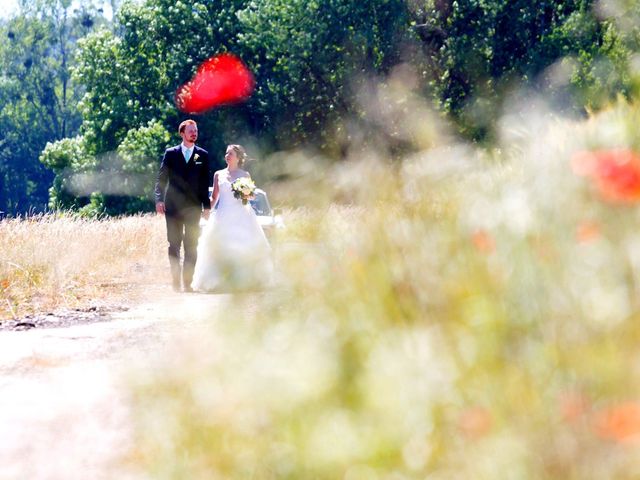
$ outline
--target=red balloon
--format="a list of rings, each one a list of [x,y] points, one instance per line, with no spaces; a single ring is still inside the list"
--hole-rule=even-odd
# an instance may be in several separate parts
[[[175,102],[179,110],[185,113],[200,114],[221,105],[237,103],[248,99],[252,93],[255,85],[255,81],[253,75],[240,59],[231,53],[223,53],[210,58],[200,65],[193,79],[177,89],[175,98]]]

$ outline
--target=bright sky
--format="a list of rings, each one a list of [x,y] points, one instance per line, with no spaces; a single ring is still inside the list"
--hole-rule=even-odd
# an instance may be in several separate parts
[[[18,0],[0,0],[0,18],[8,18],[18,11]],[[105,0],[103,3],[103,7],[105,14],[107,18],[111,18],[111,5],[109,1]],[[97,1],[93,4],[98,4],[101,2]]]
[[[0,17],[5,18],[9,17],[17,11],[17,0],[0,0]]]

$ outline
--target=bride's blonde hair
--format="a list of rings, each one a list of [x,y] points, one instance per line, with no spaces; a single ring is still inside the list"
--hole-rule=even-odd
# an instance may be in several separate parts
[[[238,159],[238,167],[242,168],[244,166],[245,162],[247,159],[247,154],[245,148],[238,144],[231,144],[227,146],[230,147],[234,150]]]

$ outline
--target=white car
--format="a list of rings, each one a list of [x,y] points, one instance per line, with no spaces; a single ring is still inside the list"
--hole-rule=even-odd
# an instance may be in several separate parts
[[[277,214],[271,206],[266,193],[264,190],[256,188],[255,193],[255,198],[250,200],[250,204],[255,212],[259,223],[267,237],[271,238],[274,233],[277,229],[284,228],[284,224],[281,215]],[[201,228],[207,223],[202,217],[200,223]],[[210,195],[212,190],[210,186]]]
[[[284,228],[284,224],[281,215],[276,213],[270,204],[266,193],[264,190],[256,188],[255,193],[255,198],[249,201],[257,216],[258,222],[264,230],[266,235],[269,237],[274,234],[277,229]]]

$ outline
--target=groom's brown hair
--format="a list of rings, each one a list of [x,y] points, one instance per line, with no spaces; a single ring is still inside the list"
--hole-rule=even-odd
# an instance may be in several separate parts
[[[178,130],[179,133],[183,133],[183,132],[186,127],[186,126],[191,124],[195,126],[197,126],[197,124],[194,120],[190,119],[187,119],[180,123]]]

